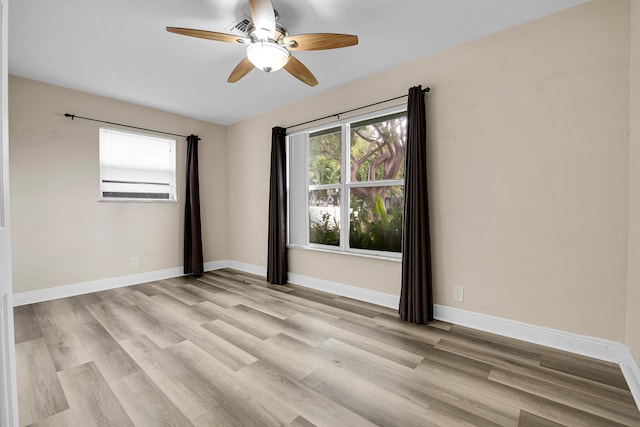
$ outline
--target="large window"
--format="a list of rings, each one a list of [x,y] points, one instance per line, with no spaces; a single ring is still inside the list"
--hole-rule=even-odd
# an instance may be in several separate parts
[[[406,112],[396,110],[363,117],[290,135],[288,139],[289,179],[289,244],[355,252],[378,252],[388,255],[401,252],[403,208],[406,125]]]
[[[100,200],[137,201],[176,201],[175,183],[176,155],[176,140],[104,128],[100,128],[99,148],[100,158]]]

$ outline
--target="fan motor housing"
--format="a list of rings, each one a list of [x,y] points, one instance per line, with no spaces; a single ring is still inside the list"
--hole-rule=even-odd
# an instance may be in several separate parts
[[[276,32],[275,37],[270,40],[277,42],[288,35],[286,28],[282,25],[276,21]],[[252,21],[247,27],[247,33],[254,43],[260,40],[254,35],[256,28]]]
[[[276,42],[289,35],[286,29],[279,21],[280,16],[276,9],[273,10],[275,16],[276,30],[275,37],[269,40]],[[256,29],[255,25],[252,20],[246,27],[246,32],[253,42],[259,41],[259,38],[254,35]]]

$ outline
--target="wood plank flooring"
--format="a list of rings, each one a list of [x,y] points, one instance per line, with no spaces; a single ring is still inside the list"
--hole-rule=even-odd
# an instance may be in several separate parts
[[[401,322],[393,310],[295,286],[270,286],[260,278],[231,270],[218,270],[197,278],[177,278],[14,308],[18,370],[20,426],[315,426],[640,426],[640,415],[620,371],[616,365],[440,322],[422,326]]]

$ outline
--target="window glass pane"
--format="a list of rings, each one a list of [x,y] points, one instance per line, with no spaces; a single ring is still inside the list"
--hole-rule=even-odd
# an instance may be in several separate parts
[[[403,209],[403,186],[384,186],[380,187],[351,187],[350,192],[350,223],[349,244],[351,248],[397,252],[401,252]]]
[[[405,145],[406,127],[406,112],[355,123],[351,126],[350,161],[350,174],[351,182],[362,182],[404,178]]]
[[[338,246],[340,245],[340,189],[331,189],[313,190],[309,191],[309,237],[310,243]]]
[[[341,128],[334,128],[313,133],[309,135],[309,182],[311,185],[334,184],[339,184],[341,181],[341,151],[342,137]]]
[[[123,200],[168,200],[175,201],[175,176],[176,154],[176,140],[114,130],[110,129],[100,128],[99,148],[100,160],[100,187],[102,199]]]

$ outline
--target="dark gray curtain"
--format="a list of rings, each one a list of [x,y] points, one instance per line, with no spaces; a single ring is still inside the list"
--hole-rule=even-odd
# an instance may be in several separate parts
[[[194,135],[190,135],[187,139],[188,144],[187,153],[187,168],[186,185],[185,208],[184,247],[184,274],[196,276],[200,276],[204,273],[202,242],[199,188],[198,161],[198,136]]]
[[[403,320],[420,324],[433,320],[432,278],[427,179],[426,124],[424,93],[421,86],[410,88],[408,97],[407,114],[407,132],[405,174],[404,215],[402,254],[402,280],[399,313]]]
[[[286,240],[286,156],[285,143],[286,129],[279,127],[274,127],[272,131],[271,164],[269,207],[268,240],[267,281],[273,284],[287,284],[287,276],[288,266]]]

